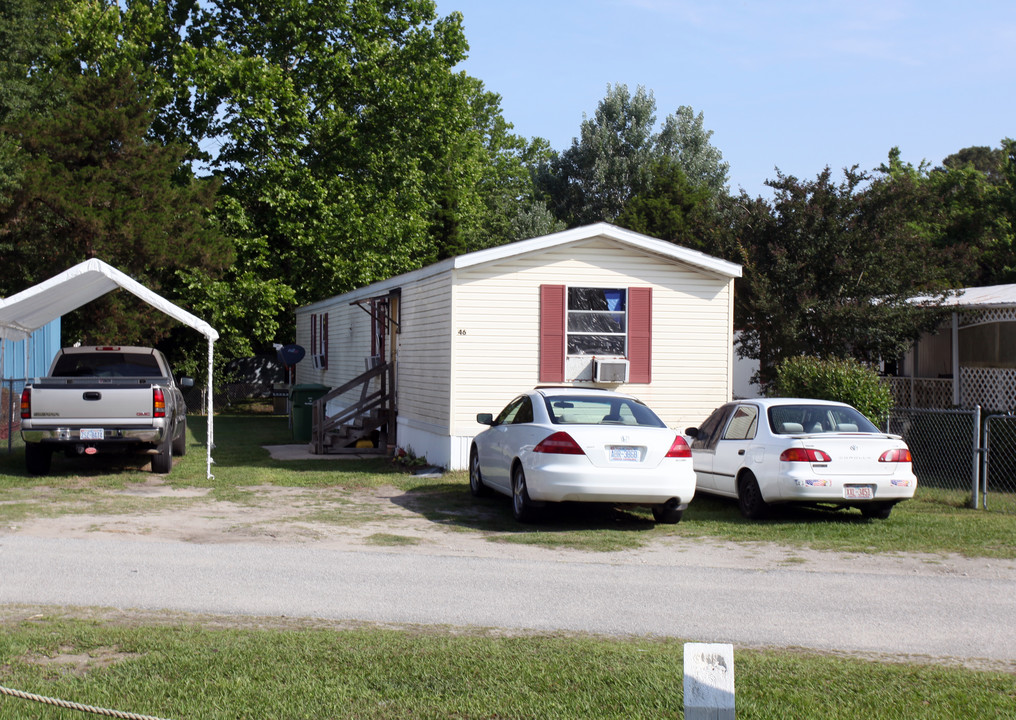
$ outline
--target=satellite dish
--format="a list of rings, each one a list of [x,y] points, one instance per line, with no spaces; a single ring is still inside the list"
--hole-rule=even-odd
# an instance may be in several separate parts
[[[299,363],[305,356],[306,352],[302,346],[295,344],[290,344],[282,347],[277,350],[279,360],[284,366],[289,367]]]

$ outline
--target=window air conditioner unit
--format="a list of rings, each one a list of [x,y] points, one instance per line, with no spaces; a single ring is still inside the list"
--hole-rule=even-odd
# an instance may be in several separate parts
[[[325,355],[321,354],[312,354],[312,360],[314,369],[324,369],[326,365]]]
[[[594,381],[602,383],[627,383],[629,374],[629,361],[625,359],[594,359]]]

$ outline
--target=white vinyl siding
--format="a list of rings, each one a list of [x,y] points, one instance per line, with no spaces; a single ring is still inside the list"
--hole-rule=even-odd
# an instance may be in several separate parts
[[[731,398],[733,287],[738,266],[609,226],[562,233],[467,255],[298,309],[296,343],[310,347],[310,315],[328,312],[328,369],[316,372],[308,358],[298,365],[297,383],[318,382],[334,388],[363,373],[370,348],[370,314],[350,303],[400,290],[399,333],[393,337],[397,352],[398,444],[453,470],[464,467],[471,438],[483,428],[474,421],[478,412],[498,413],[514,396],[539,384],[540,330],[540,285],[616,288],[650,288],[652,292],[652,384],[607,385],[633,394],[647,402],[675,430],[698,424],[716,407]],[[594,387],[592,382],[574,381],[573,385]],[[571,238],[584,232],[592,233],[586,238]]]
[[[395,337],[398,344],[398,411],[400,419],[437,426],[446,432],[449,428],[450,406],[452,312],[451,307],[451,273],[447,272],[403,287],[400,304],[400,333]]]
[[[655,409],[668,424],[677,429],[698,423],[713,409],[730,398],[730,372],[733,280],[607,241],[596,239],[566,247],[528,254],[458,272],[454,290],[454,321],[452,332],[455,362],[453,368],[453,435],[476,433],[475,413],[499,411],[515,394],[538,385],[539,337],[539,286],[547,282],[586,287],[651,287],[653,291],[653,313],[652,384],[621,385],[618,389],[637,395]]]

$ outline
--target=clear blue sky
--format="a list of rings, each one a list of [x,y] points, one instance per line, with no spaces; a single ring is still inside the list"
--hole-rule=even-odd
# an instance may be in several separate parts
[[[641,85],[655,94],[658,122],[684,104],[703,114],[706,129],[714,131],[711,141],[730,165],[730,189],[769,196],[764,180],[775,177],[775,166],[785,173],[812,180],[827,164],[840,179],[842,167],[876,168],[897,145],[905,162],[939,165],[945,156],[975,144],[998,147],[1003,137],[1016,137],[1016,3],[1012,0],[821,0],[436,0],[440,16],[461,11],[471,56],[458,68],[483,81],[488,90],[501,94],[504,117],[525,137],[543,136],[559,152],[569,147],[585,115],[592,117],[609,84]]]

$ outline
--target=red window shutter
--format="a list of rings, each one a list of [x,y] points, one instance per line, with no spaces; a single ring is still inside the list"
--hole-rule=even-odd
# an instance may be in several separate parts
[[[317,314],[311,314],[311,328],[310,351],[312,355],[317,353]]]
[[[651,383],[652,356],[652,288],[640,287],[628,288],[628,341],[629,383]]]
[[[322,368],[327,370],[328,364],[328,313],[324,313],[322,317],[321,337],[322,343],[322,353],[323,357]]]
[[[540,285],[540,343],[539,382],[565,382],[565,285]]]

